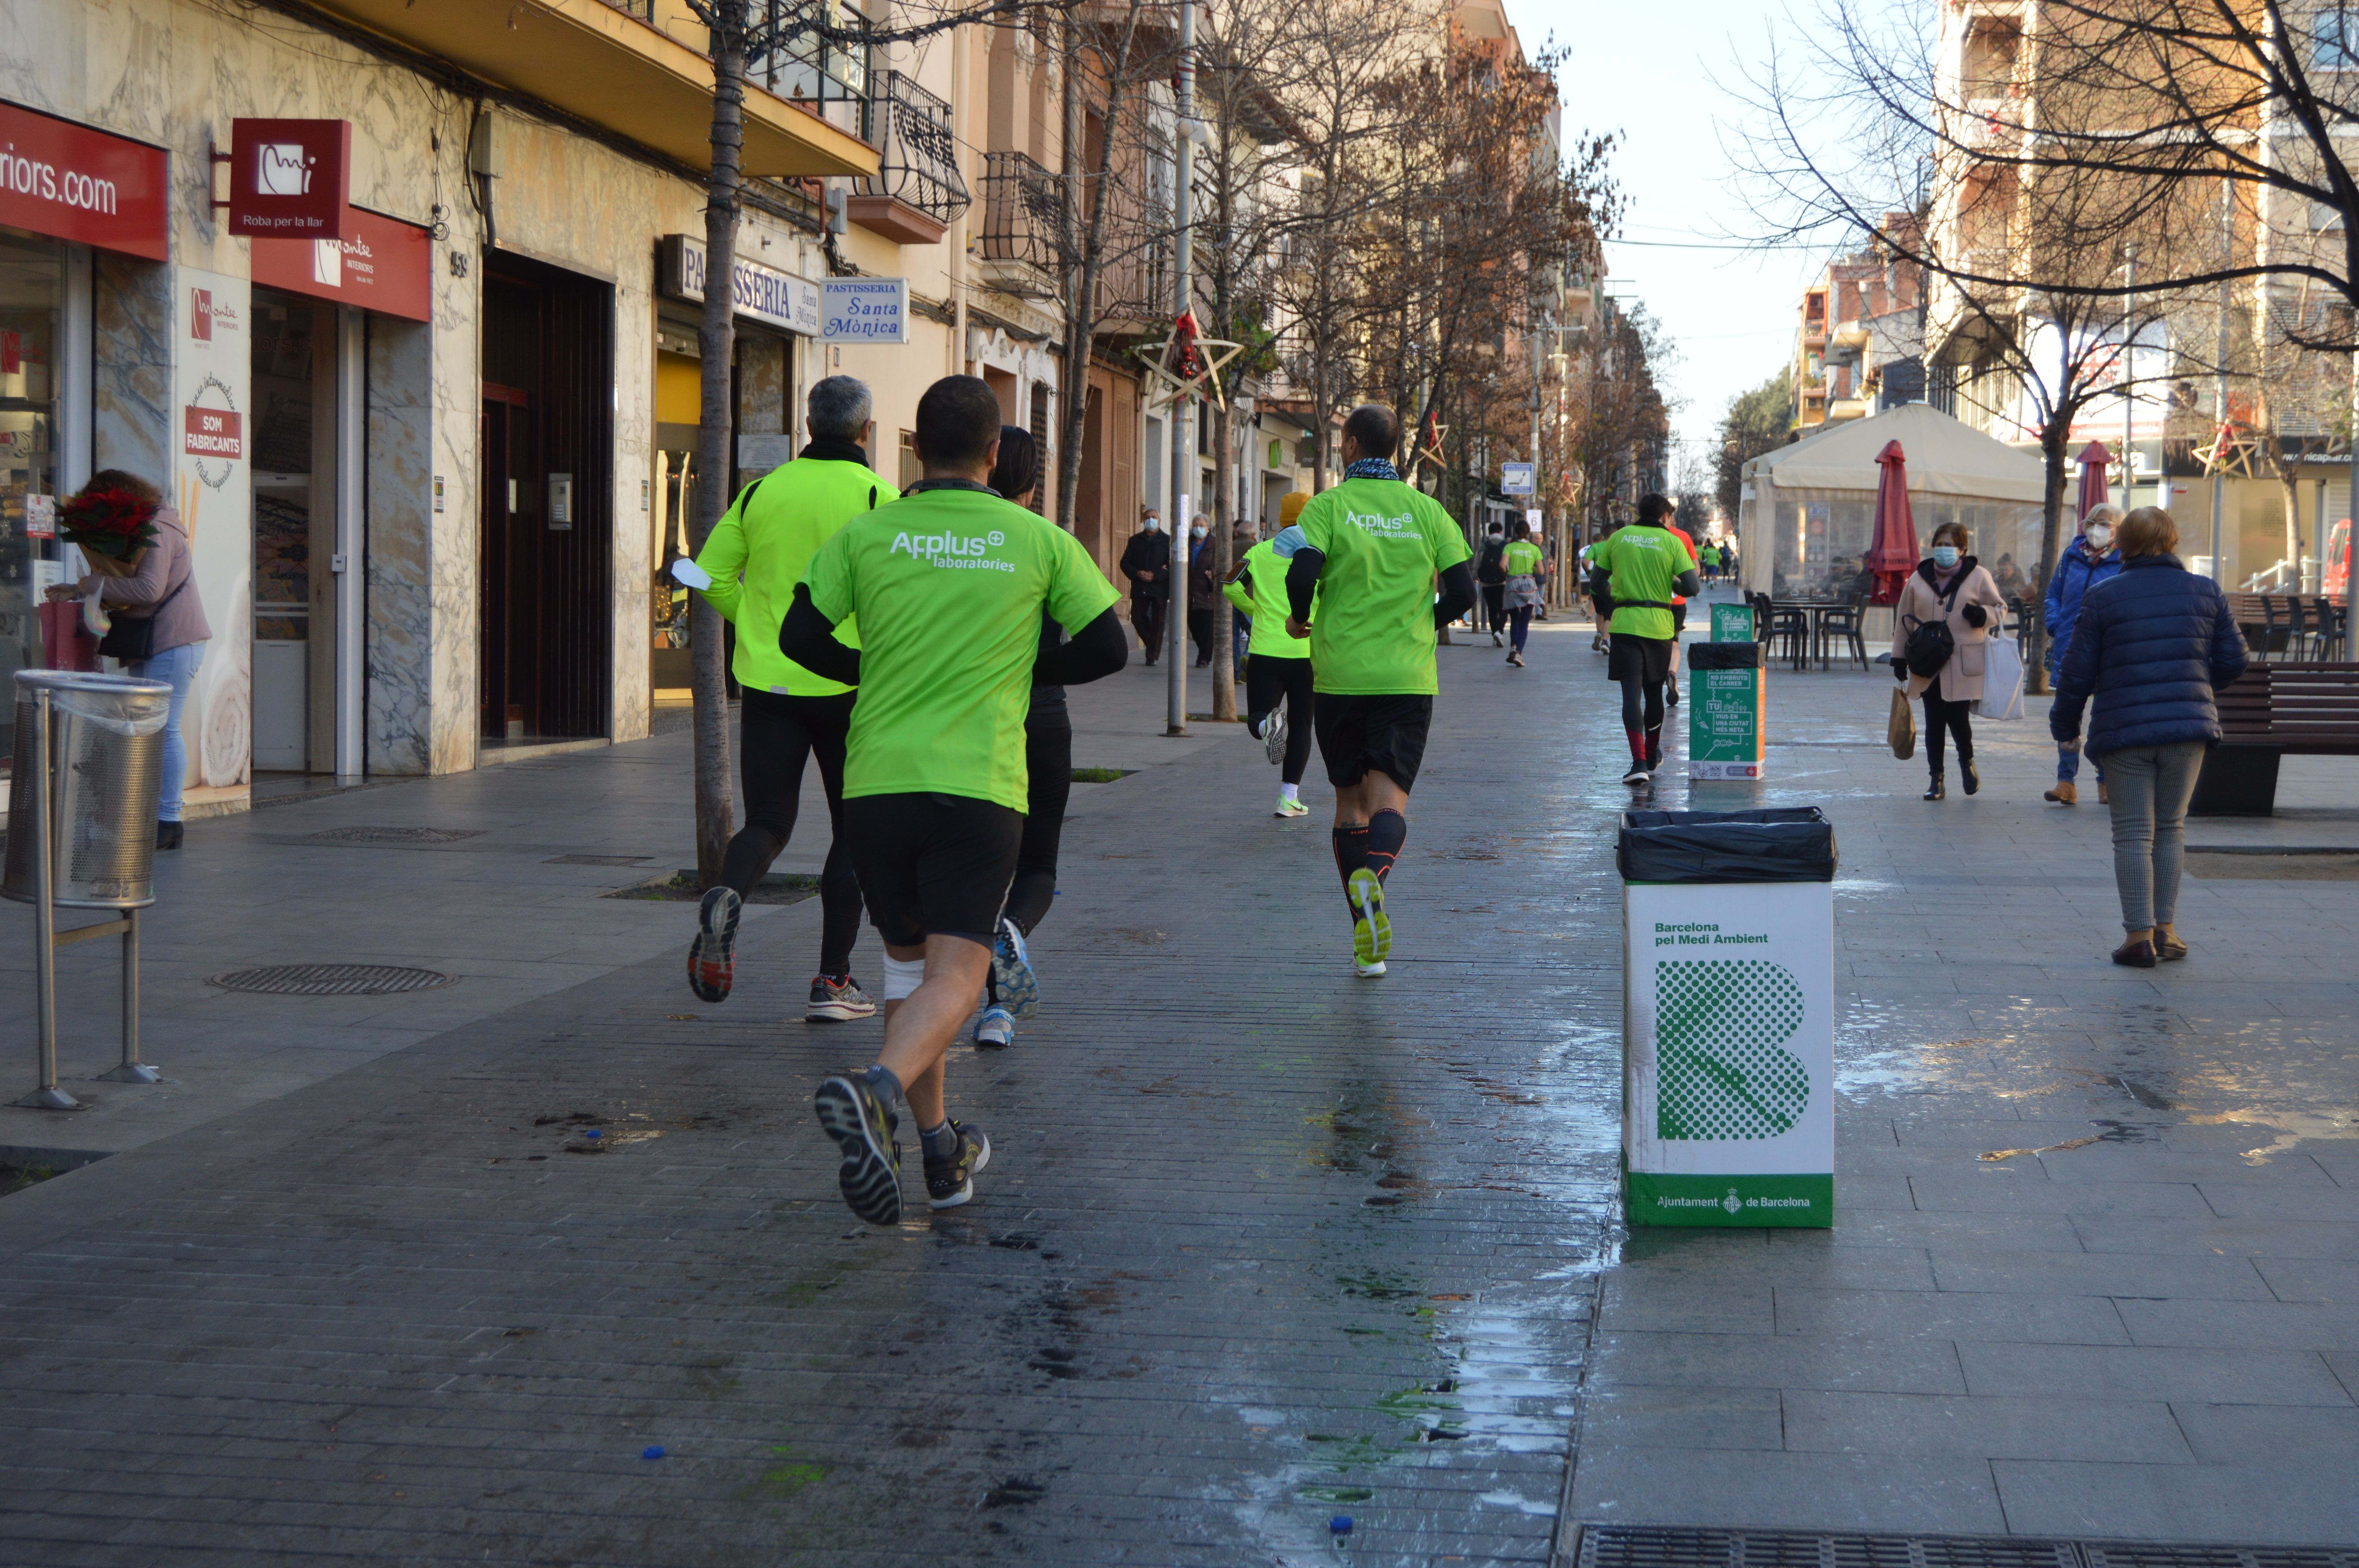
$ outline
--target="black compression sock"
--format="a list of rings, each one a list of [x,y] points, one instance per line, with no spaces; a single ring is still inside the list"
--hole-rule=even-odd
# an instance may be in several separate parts
[[[1397,810],[1384,808],[1373,813],[1366,834],[1365,864],[1376,873],[1380,883],[1387,878],[1406,840],[1407,824],[1404,816]]]
[[[1367,866],[1370,830],[1366,825],[1351,827],[1337,827],[1331,830],[1331,842],[1337,867],[1346,895],[1347,908],[1350,908],[1349,885],[1353,873]]]

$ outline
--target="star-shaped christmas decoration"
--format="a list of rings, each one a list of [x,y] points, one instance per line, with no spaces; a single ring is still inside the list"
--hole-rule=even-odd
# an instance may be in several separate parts
[[[2220,423],[2213,441],[2202,455],[2203,471],[2208,474],[2215,472],[2253,478],[2257,445],[2233,419]]]
[[[1178,317],[1169,337],[1158,343],[1142,345],[1136,351],[1146,362],[1145,367],[1160,390],[1150,400],[1155,406],[1167,406],[1189,398],[1208,398],[1217,406],[1225,406],[1218,373],[1243,351],[1243,345],[1233,341],[1202,338],[1191,310]]]

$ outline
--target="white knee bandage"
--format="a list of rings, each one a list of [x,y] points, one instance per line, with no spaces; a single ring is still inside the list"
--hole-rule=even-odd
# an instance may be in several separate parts
[[[888,1002],[905,1000],[918,989],[924,978],[924,959],[902,960],[888,956],[884,958],[884,1000]]]

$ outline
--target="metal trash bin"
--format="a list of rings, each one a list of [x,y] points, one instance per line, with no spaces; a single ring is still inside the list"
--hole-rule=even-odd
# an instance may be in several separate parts
[[[142,908],[154,903],[153,871],[162,768],[162,732],[168,720],[171,688],[168,683],[91,673],[27,668],[16,673],[14,767],[10,788],[10,825],[0,895],[27,903],[38,901],[35,834],[26,830],[35,818],[37,792],[47,795],[51,858],[50,903],[59,907],[102,909]],[[40,755],[38,697],[43,691],[49,697],[48,788],[38,792],[33,760]]]
[[[122,936],[122,1061],[103,1077],[115,1082],[153,1084],[159,1075],[138,1057],[138,911],[155,903],[153,871],[162,769],[162,732],[168,719],[171,687],[161,682],[72,671],[18,670],[9,824],[0,895],[35,906],[37,1088],[13,1104],[32,1108],[71,1110],[81,1104],[57,1084],[55,950],[61,946],[114,935]],[[58,932],[54,912],[58,906],[120,911],[116,919]]]
[[[1625,883],[1625,1095],[1623,1158],[1626,1213],[1631,1225],[1824,1227],[1833,1224],[1832,885],[1838,858],[1832,826],[1816,806],[1731,812],[1627,811],[1623,817],[1616,861]]]

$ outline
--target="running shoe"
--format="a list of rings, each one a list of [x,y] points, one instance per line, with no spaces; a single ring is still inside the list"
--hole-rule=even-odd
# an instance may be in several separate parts
[[[849,1022],[871,1016],[877,1012],[877,1005],[856,983],[849,973],[840,976],[819,975],[812,979],[806,1016],[806,1022]]]
[[[955,1154],[940,1161],[928,1157],[924,1162],[929,1209],[940,1210],[963,1206],[973,1197],[973,1176],[987,1166],[991,1150],[986,1133],[953,1119],[949,1123],[959,1138]]]
[[[823,1130],[842,1151],[838,1183],[848,1206],[864,1222],[883,1227],[899,1224],[902,1208],[899,1183],[899,1151],[895,1134],[898,1119],[860,1076],[847,1074],[829,1077],[815,1094],[814,1108]]]
[[[1651,781],[1651,773],[1647,765],[1642,761],[1634,761],[1628,770],[1623,774],[1621,782],[1627,785],[1644,785]]]
[[[1666,694],[1666,704],[1676,707],[1680,701],[1680,688],[1676,676],[1667,680]]]
[[[1355,972],[1359,978],[1376,978],[1384,976],[1386,972],[1386,966],[1385,962],[1360,963],[1355,960]]]
[[[734,976],[734,944],[743,903],[735,891],[724,886],[709,889],[701,900],[698,934],[691,944],[687,964],[688,979],[692,992],[701,1001],[719,1003],[730,995]]]
[[[1295,797],[1281,795],[1276,805],[1273,815],[1281,818],[1299,817],[1310,815],[1310,808]]]
[[[995,1003],[984,1009],[978,1019],[973,1031],[973,1044],[979,1048],[1005,1048],[1013,1045],[1015,1035],[1014,1020],[1007,1009]]]
[[[992,976],[997,997],[1016,1020],[1029,1021],[1037,1016],[1038,1009],[1038,986],[1021,932],[1011,920],[1002,916],[992,955]]]
[[[1515,667],[1525,667],[1526,662],[1518,652],[1510,652],[1506,662],[1509,665]]]
[[[1353,926],[1353,957],[1364,974],[1370,972],[1366,966],[1376,965],[1378,973],[1388,954],[1391,935],[1388,918],[1385,913],[1383,884],[1373,871],[1363,868],[1353,872],[1348,883],[1349,899],[1356,915]]]
[[[1288,722],[1284,709],[1275,709],[1263,719],[1265,754],[1272,765],[1281,764],[1284,761],[1288,735]]]

